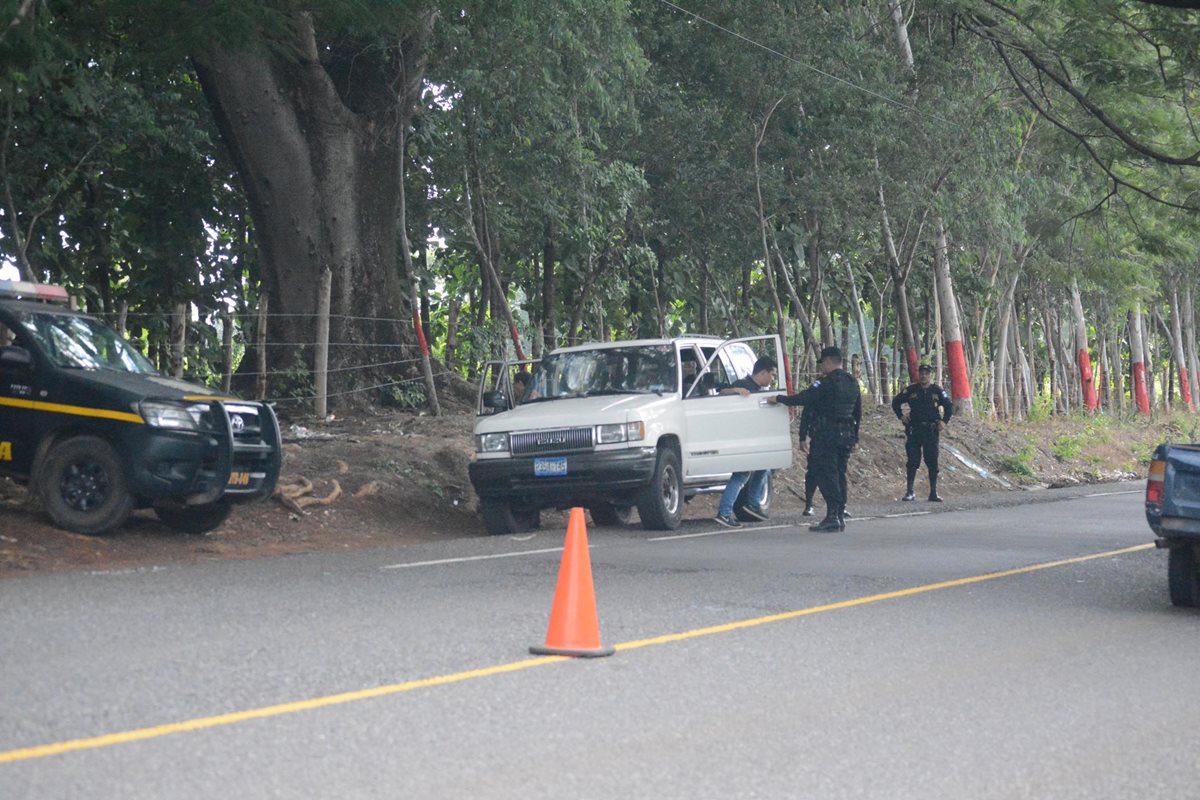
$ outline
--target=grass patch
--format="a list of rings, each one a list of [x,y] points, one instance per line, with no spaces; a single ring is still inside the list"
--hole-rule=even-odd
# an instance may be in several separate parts
[[[1031,443],[1020,451],[1010,456],[1004,456],[999,459],[999,465],[1001,469],[1015,476],[1033,478],[1034,474],[1032,463],[1037,451]]]

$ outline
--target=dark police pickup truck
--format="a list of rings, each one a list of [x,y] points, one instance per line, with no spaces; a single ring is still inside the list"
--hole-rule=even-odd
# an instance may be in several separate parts
[[[114,330],[93,317],[68,309],[68,295],[62,287],[0,280],[0,472],[30,485],[57,526],[84,534],[101,534],[122,526],[134,508],[152,507],[162,523],[187,533],[203,533],[218,527],[229,515],[232,505],[271,495],[280,470],[280,437],[277,419],[269,405],[216,395],[203,387],[164,377]]]
[[[1169,549],[1168,584],[1171,602],[1177,606],[1200,607],[1200,444],[1174,444],[1164,443],[1156,449],[1150,465],[1145,498],[1145,511],[1148,523],[1157,536],[1156,546]]]

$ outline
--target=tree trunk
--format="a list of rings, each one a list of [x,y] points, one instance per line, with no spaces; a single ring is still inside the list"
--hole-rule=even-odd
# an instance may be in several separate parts
[[[1190,412],[1194,413],[1195,409],[1184,348],[1184,339],[1178,288],[1178,277],[1172,281],[1170,288],[1170,305],[1172,329],[1172,349],[1179,376],[1180,393],[1184,403]]]
[[[1008,385],[1009,359],[1008,355],[1009,345],[1010,322],[1014,300],[1015,290],[1020,273],[1017,269],[1002,297],[996,328],[996,353],[994,364],[993,407],[1006,416],[1009,410]]]
[[[408,124],[422,85],[426,41],[432,24],[432,14],[399,37],[400,55],[378,62],[355,51],[342,56],[318,44],[311,17],[298,13],[290,30],[296,58],[273,55],[265,45],[239,53],[214,47],[197,56],[197,73],[219,129],[237,168],[254,219],[265,289],[275,314],[270,333],[279,342],[308,342],[316,309],[315,285],[323,267],[333,272],[332,314],[339,322],[334,341],[402,345],[411,357],[416,345],[412,329],[399,321],[405,317],[397,271],[397,244],[399,237],[400,131]],[[342,369],[335,373],[339,389],[348,391],[376,381],[370,370]],[[362,349],[343,346],[336,349],[332,362],[343,368],[370,358]],[[277,364],[298,349],[311,361],[311,347],[289,345],[271,351]],[[350,316],[376,320],[370,325],[351,326]]]
[[[543,231],[542,311],[542,328],[546,351],[551,351],[557,346],[556,315],[557,308],[555,275],[556,255],[556,249],[550,221],[548,217],[544,220]]]
[[[1184,303],[1185,344],[1187,352],[1187,363],[1189,371],[1189,384],[1194,403],[1200,405],[1200,365],[1197,350],[1195,323],[1195,310],[1191,283],[1185,286],[1183,303]]]
[[[1081,296],[1077,282],[1073,277],[1071,284],[1072,306],[1074,321],[1076,362],[1078,368],[1083,407],[1090,413],[1095,413],[1098,403],[1097,395],[1093,376],[1088,343],[1086,322],[1083,309]]]
[[[874,350],[868,336],[866,323],[852,266],[847,258],[847,272],[851,296],[851,310],[854,316],[858,331],[864,371],[867,381],[869,393],[878,401],[879,394],[875,372],[875,365],[872,356]]]
[[[940,217],[936,221],[936,245],[934,273],[938,304],[940,312],[945,350],[950,372],[950,387],[955,413],[974,417],[974,411],[962,337],[960,319],[951,277],[947,243],[943,221]]]
[[[1133,383],[1135,404],[1138,412],[1144,416],[1150,416],[1150,409],[1146,386],[1145,363],[1145,355],[1142,332],[1142,316],[1139,301],[1130,313],[1130,343],[1132,367],[1131,371]]]

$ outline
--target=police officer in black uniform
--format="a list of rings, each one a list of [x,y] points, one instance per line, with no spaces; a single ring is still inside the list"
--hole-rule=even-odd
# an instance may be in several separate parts
[[[907,461],[906,466],[907,489],[903,501],[914,501],[914,480],[923,456],[929,473],[930,492],[928,500],[932,502],[942,502],[937,490],[939,438],[952,416],[953,408],[950,396],[939,386],[932,383],[932,367],[928,364],[921,364],[918,369],[920,382],[909,385],[892,400],[893,413],[905,424]],[[902,406],[908,404],[908,411],[903,413]]]
[[[861,391],[857,380],[842,368],[842,353],[837,347],[826,347],[821,353],[818,363],[823,375],[807,389],[795,395],[773,396],[767,402],[792,406],[803,405],[812,410],[810,466],[816,474],[817,482],[828,511],[824,520],[811,528],[816,531],[840,531],[845,529],[845,508],[847,497],[846,471],[850,452],[857,442],[861,417]]]

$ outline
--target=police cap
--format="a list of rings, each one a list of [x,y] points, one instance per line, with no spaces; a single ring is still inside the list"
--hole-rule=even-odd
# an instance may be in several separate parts
[[[933,372],[931,365],[927,363],[919,364],[918,371],[921,372]]]
[[[839,348],[835,346],[830,346],[824,348],[821,352],[818,361],[823,361],[827,359],[833,359],[838,361],[842,361],[842,354]]]

